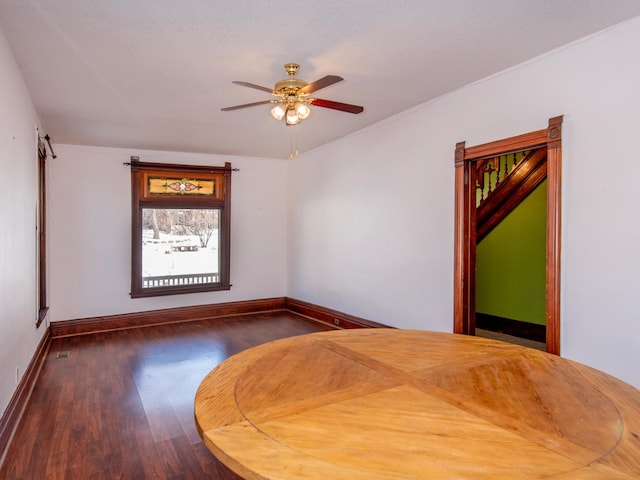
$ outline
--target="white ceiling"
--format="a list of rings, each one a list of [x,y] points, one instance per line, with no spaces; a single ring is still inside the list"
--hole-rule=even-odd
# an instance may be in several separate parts
[[[54,142],[77,144],[281,158],[288,157],[292,145],[306,151],[535,56],[640,14],[640,0],[310,0],[303,2],[275,0],[0,0],[0,28],[10,43],[45,129]],[[230,83],[237,79],[271,88],[276,81],[286,77],[283,66],[290,61],[302,65],[298,77],[310,82],[329,74],[341,75],[345,80],[313,94],[321,98],[365,106],[364,113],[357,115],[316,107],[310,117],[298,126],[288,127],[270,117],[268,105],[221,113],[223,107],[269,99],[270,94]]]

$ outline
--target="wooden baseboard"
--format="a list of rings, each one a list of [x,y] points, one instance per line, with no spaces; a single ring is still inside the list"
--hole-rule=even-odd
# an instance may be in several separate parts
[[[2,464],[10,442],[17,427],[21,419],[28,402],[45,359],[48,353],[51,342],[50,328],[48,328],[42,338],[17,388],[0,420],[0,466]]]
[[[476,327],[486,330],[497,332],[544,343],[546,342],[546,329],[545,325],[536,324],[515,320],[505,318],[488,314],[476,312]]]
[[[286,297],[285,308],[290,311],[336,327],[345,329],[352,328],[391,328],[386,325],[376,322],[347,314],[331,309],[299,300]]]
[[[144,327],[162,324],[186,322],[211,318],[277,310],[284,310],[286,301],[284,297],[203,305],[114,315],[76,319],[51,323],[51,334],[52,338],[85,334],[114,330]]]
[[[94,317],[52,322],[50,328],[52,338],[95,333],[114,330],[145,327],[162,324],[186,322],[212,318],[270,311],[286,310],[338,328],[390,328],[386,325],[365,319],[314,304],[286,297],[274,298],[186,307]]]

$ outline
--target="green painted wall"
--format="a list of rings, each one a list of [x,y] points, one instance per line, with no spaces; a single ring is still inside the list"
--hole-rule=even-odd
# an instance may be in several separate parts
[[[545,325],[545,270],[546,238],[546,208],[547,184],[546,179],[506,218],[477,245],[476,296],[476,311],[505,318]]]

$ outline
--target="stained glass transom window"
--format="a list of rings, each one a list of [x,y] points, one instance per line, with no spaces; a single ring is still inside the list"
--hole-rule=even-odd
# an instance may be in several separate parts
[[[215,183],[214,179],[209,179],[165,178],[149,177],[149,193],[154,194],[170,194],[193,195],[216,195]]]

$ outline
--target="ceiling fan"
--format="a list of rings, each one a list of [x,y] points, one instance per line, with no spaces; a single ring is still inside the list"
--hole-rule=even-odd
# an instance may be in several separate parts
[[[289,78],[276,82],[273,89],[241,81],[233,81],[234,84],[256,89],[270,93],[277,98],[223,108],[222,111],[228,111],[266,104],[276,104],[271,110],[272,116],[278,120],[284,119],[287,126],[295,125],[309,116],[311,112],[310,105],[342,111],[355,114],[359,114],[365,109],[361,106],[354,105],[311,97],[309,95],[316,91],[342,81],[342,77],[334,75],[328,75],[312,83],[308,83],[295,77],[300,65],[293,63],[288,63],[283,66]]]

